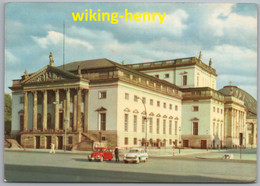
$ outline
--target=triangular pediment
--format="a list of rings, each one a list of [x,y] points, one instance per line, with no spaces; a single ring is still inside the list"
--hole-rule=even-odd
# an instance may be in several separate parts
[[[59,81],[76,79],[80,79],[80,76],[74,74],[70,72],[60,69],[56,67],[50,66],[48,65],[40,70],[29,77],[24,79],[22,82],[22,84],[39,83],[48,82]]]

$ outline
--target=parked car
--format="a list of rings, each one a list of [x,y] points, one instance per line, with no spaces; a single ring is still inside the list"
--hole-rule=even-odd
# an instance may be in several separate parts
[[[124,155],[124,161],[125,163],[132,162],[138,163],[144,161],[142,162],[146,162],[148,158],[148,153],[146,152],[145,151],[143,148],[132,148],[128,153]]]
[[[88,158],[89,161],[95,160],[99,160],[97,161],[104,162],[102,161],[107,160],[111,161],[113,158],[113,150],[109,149],[108,149],[105,147],[97,147],[96,150],[89,155]]]

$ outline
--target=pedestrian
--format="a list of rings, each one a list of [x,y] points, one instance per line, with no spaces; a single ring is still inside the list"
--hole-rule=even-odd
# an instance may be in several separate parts
[[[50,153],[56,154],[55,153],[55,144],[53,143],[51,143],[51,148]]]
[[[115,153],[116,162],[119,162],[119,150],[117,146],[115,148],[114,154]]]

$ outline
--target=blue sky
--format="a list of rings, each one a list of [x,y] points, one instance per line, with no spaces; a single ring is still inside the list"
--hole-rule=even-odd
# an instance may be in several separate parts
[[[229,81],[250,93],[253,97],[257,98],[257,8],[256,4],[204,3],[8,3],[6,7],[5,26],[5,65],[6,71],[5,92],[12,92],[7,88],[12,85],[12,79],[20,78],[26,68],[29,73],[37,71],[49,63],[49,51],[53,52],[55,65],[62,65],[62,55],[63,21],[65,21],[66,29],[65,62],[101,58],[107,58],[120,63],[123,59],[126,64],[196,56],[202,51],[202,59],[206,64],[212,57],[213,67],[218,72],[217,83],[217,90],[227,85]],[[85,12],[85,9],[91,9],[96,12],[98,8],[103,12],[118,12],[122,15],[126,8],[131,12],[165,12],[166,16],[162,25],[158,21],[152,22],[128,22],[120,20],[118,24],[112,24],[108,22],[73,22],[71,12]]]

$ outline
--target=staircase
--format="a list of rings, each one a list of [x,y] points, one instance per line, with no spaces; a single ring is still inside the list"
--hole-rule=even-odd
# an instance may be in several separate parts
[[[12,139],[5,139],[4,143],[4,147],[7,148],[23,148],[16,140]]]
[[[73,146],[71,150],[74,151],[72,150],[87,151],[91,151],[93,150],[96,143],[99,143],[99,140],[94,136],[87,133],[81,133],[81,141]]]

